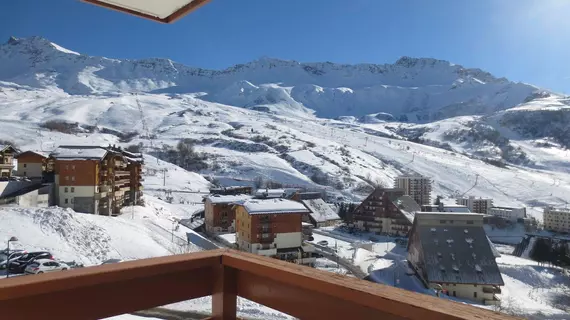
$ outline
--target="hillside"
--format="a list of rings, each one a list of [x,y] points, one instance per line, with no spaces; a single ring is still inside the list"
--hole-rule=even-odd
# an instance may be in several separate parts
[[[209,183],[198,174],[224,181],[235,179],[248,184],[260,177],[264,180],[328,191],[336,199],[359,200],[375,185],[391,186],[395,176],[405,173],[421,174],[434,179],[434,194],[449,198],[463,194],[492,197],[497,205],[527,205],[531,214],[541,218],[541,207],[547,204],[562,205],[570,200],[570,173],[568,169],[567,136],[568,99],[525,84],[516,84],[477,69],[468,69],[440,60],[403,58],[393,65],[340,65],[329,63],[308,64],[266,58],[220,71],[215,71],[186,67],[165,59],[123,60],[85,56],[62,48],[43,38],[12,40],[0,47],[0,140],[12,141],[22,148],[49,151],[62,144],[116,144],[125,146],[143,143],[149,171],[149,194],[162,197],[167,195],[162,189],[189,190],[186,181],[201,179],[194,189],[205,190]],[[184,167],[197,173],[192,178],[149,155],[176,162],[169,154],[181,139],[194,146],[194,159]],[[174,204],[187,214],[195,208],[179,205],[200,202],[197,194],[175,193]],[[416,92],[430,97],[424,105],[389,90]],[[354,96],[359,90],[371,95],[360,104],[339,98],[343,95]],[[447,111],[436,118],[413,113],[411,109],[437,111],[444,106]],[[405,97],[407,103],[399,104],[377,92],[388,89],[391,97]],[[394,122],[398,115],[407,115],[409,122]],[[312,103],[327,107],[324,114]],[[339,120],[319,118],[340,115]],[[310,89],[320,94],[300,94]],[[456,97],[459,104],[449,104]]]

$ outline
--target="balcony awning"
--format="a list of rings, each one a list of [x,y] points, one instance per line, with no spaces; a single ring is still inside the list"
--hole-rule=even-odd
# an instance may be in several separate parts
[[[171,23],[179,19],[198,8],[210,0],[82,0],[85,2],[101,6],[107,8],[149,19],[159,22],[166,23]]]

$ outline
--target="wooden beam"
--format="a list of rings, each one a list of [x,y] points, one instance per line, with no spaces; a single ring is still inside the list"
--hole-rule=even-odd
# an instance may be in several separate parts
[[[216,320],[232,320],[236,319],[237,305],[237,285],[236,270],[232,268],[221,265],[217,267],[216,274],[217,272],[212,297],[212,318]]]
[[[102,7],[108,9],[124,13],[151,20],[162,23],[172,23],[197,9],[211,0],[195,0],[178,9],[168,16],[164,18],[162,18],[138,11],[98,0],[81,0],[81,1]]]
[[[210,295],[213,290],[213,285],[216,275],[216,268],[220,263],[220,256],[222,251],[216,250],[192,254],[140,260],[54,273],[14,278],[0,281],[0,304],[1,318],[17,320],[41,318],[47,316],[56,319],[98,319],[155,307],[167,304]]]
[[[351,319],[375,318],[381,315],[387,319],[411,319],[426,320],[430,319],[451,320],[467,319],[472,320],[489,319],[498,320],[515,319],[508,315],[405,290],[339,275],[256,255],[233,251],[227,251],[222,258],[222,263],[237,270],[238,295],[301,318],[316,316],[312,311],[318,309],[303,301],[308,301],[330,306],[331,312],[320,313],[319,318],[338,318],[334,315],[344,315],[343,307],[351,311]],[[343,308],[335,308],[337,304]]]

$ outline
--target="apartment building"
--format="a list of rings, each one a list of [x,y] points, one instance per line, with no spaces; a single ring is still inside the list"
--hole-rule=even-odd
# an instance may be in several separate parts
[[[351,226],[366,232],[374,232],[378,234],[386,234],[398,236],[406,236],[411,228],[413,221],[415,212],[421,211],[420,206],[409,196],[401,189],[391,189],[377,188],[350,214]]]
[[[250,195],[225,195],[213,194],[215,195],[210,195],[205,198],[204,206],[205,210],[205,227],[207,232],[212,233],[217,233],[228,232],[232,233],[236,231],[235,224],[235,203],[252,198]]]
[[[15,148],[9,145],[0,145],[0,178],[9,178],[12,176],[12,172],[14,168],[14,157],[17,151]]]
[[[43,152],[35,151],[26,151],[16,155],[17,163],[16,176],[25,177],[34,180],[42,179],[44,175],[48,170],[48,160],[49,154]]]
[[[414,199],[417,204],[422,205],[431,204],[431,192],[432,190],[431,181],[429,178],[420,176],[400,176],[395,179],[394,184],[394,188],[404,190],[404,194],[409,196]]]
[[[466,206],[470,211],[474,213],[486,214],[489,208],[493,207],[493,200],[489,198],[475,198],[473,195],[468,197],[463,197],[455,199],[458,205]]]
[[[271,257],[299,264],[313,265],[317,259],[313,255],[314,247],[303,243],[302,215],[310,213],[302,203],[286,199],[253,199],[236,203],[236,243],[240,250]]]
[[[562,208],[546,207],[543,214],[544,226],[546,230],[564,233],[570,233],[570,208]]]
[[[506,207],[492,207],[487,210],[487,214],[503,218],[513,222],[526,218],[526,208],[524,207],[520,208]]]
[[[122,207],[129,204],[140,203],[142,186],[142,159],[135,157],[128,153],[131,157],[125,155],[119,148],[113,147],[108,148],[97,146],[60,146],[50,156],[54,162],[57,206],[72,208],[76,211],[81,212],[106,215],[118,215]]]
[[[441,289],[450,296],[468,299],[488,305],[495,305],[501,303],[496,294],[501,294],[500,286],[504,285],[500,271],[495,261],[496,255],[483,227],[483,215],[472,213],[416,213],[408,244],[408,261],[419,277],[428,288]]]

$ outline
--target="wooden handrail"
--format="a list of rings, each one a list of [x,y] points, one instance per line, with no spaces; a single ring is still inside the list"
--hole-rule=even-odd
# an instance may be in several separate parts
[[[269,258],[227,249],[220,249],[189,254],[141,260],[34,276],[14,278],[0,281],[0,319],[28,319],[41,318],[46,315],[60,319],[96,319],[146,309],[195,298],[212,295],[212,319],[235,319],[237,295],[302,319],[441,319],[445,320],[474,319],[514,319],[506,315],[434,297],[330,273]]]

